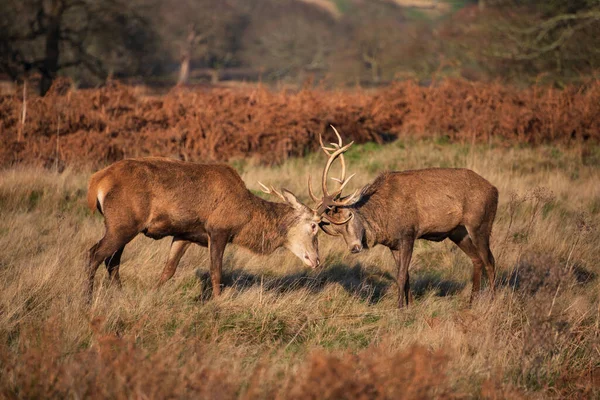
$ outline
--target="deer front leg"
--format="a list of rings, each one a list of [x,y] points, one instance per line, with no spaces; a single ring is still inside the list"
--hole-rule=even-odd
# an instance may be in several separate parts
[[[223,256],[228,239],[228,234],[221,232],[209,234],[209,241],[208,245],[211,262],[210,268],[210,272],[213,291],[213,298],[218,297],[221,292],[221,279]]]
[[[412,295],[410,291],[409,272],[409,267],[412,255],[414,244],[414,237],[402,239],[398,250],[392,250],[392,253],[396,262],[397,270],[398,296],[398,308],[404,308],[412,303]]]

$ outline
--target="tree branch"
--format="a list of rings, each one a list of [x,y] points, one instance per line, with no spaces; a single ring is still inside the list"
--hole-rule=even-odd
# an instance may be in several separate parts
[[[520,61],[532,60],[540,57],[545,54],[555,51],[565,45],[568,41],[576,32],[585,28],[600,20],[600,10],[593,10],[585,13],[559,15],[536,25],[534,27],[525,29],[517,29],[509,25],[502,28],[496,27],[506,37],[517,46],[519,50],[512,52],[507,52],[487,51],[486,54],[492,57]],[[559,29],[558,37],[552,39],[550,43],[542,44],[552,32]],[[563,25],[568,21],[578,21],[573,25]]]
[[[79,58],[79,65],[83,65],[94,74],[101,77],[107,75],[102,66],[102,61],[96,57],[88,53],[84,48],[82,43],[72,38],[68,37],[64,37],[63,40],[73,47]],[[70,62],[75,62],[75,60]]]
[[[524,29],[521,29],[513,27],[508,28],[515,33],[525,35],[531,35],[541,30],[540,34],[545,31],[548,31],[559,25],[562,22],[572,21],[576,20],[593,19],[597,20],[600,19],[600,9],[595,9],[590,11],[573,14],[564,14],[558,15],[542,22],[532,27]]]

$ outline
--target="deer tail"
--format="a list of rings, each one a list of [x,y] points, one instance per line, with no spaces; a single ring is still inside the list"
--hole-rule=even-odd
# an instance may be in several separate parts
[[[96,210],[103,214],[102,204],[105,196],[106,196],[106,184],[100,185],[104,180],[103,178],[105,177],[104,170],[102,170],[92,175],[89,182],[88,186],[87,199],[87,204],[92,213]]]

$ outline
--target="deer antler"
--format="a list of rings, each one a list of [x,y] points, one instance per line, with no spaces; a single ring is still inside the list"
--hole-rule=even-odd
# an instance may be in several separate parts
[[[338,139],[338,143],[330,143],[334,148],[324,146],[321,135],[319,135],[320,144],[322,149],[326,155],[331,156],[332,154],[331,152],[341,149],[343,144],[342,138],[336,128],[332,124],[330,126],[334,131]],[[341,179],[333,178],[331,179],[340,183],[344,182],[346,169],[345,168],[345,160],[342,153],[340,159],[342,170]],[[349,147],[353,142],[348,145]]]
[[[261,187],[263,192],[267,194],[275,195],[282,199],[285,202],[287,202],[286,198],[278,191],[272,186],[268,187],[260,182],[258,182]]]
[[[349,217],[343,220],[337,220],[328,216],[325,214],[322,215],[321,218],[324,219],[329,222],[336,225],[341,225],[345,224],[351,220],[354,216],[354,215],[352,212]]]
[[[322,175],[322,187],[323,195],[322,199],[318,199],[315,195],[312,188],[311,178],[309,174],[308,184],[309,195],[317,204],[317,213],[322,214],[328,209],[335,206],[345,206],[350,204],[358,193],[358,189],[352,195],[341,198],[341,193],[354,174],[346,179],[346,166],[343,154],[352,146],[353,141],[344,146],[339,132],[330,124],[338,139],[338,143],[331,143],[331,147],[324,146],[321,134],[319,137],[321,147],[325,154],[329,157]],[[327,176],[333,163],[338,158],[340,158],[341,166],[341,176],[339,179],[331,178],[341,184],[336,191],[330,193],[327,186]]]

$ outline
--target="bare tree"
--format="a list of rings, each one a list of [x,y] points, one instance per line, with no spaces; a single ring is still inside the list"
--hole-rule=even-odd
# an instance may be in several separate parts
[[[499,57],[517,60],[532,60],[568,47],[571,40],[576,39],[578,33],[584,32],[589,28],[600,25],[600,7],[573,13],[554,15],[548,18],[540,18],[535,24],[524,27],[518,26],[521,21],[513,20],[496,25],[498,32],[512,44],[511,49],[505,52],[497,51],[493,54]]]
[[[110,59],[107,48],[114,54],[121,54],[133,60],[140,59],[139,55],[145,48],[141,45],[151,43],[146,36],[141,43],[134,41],[140,32],[147,28],[143,20],[133,8],[137,3],[122,3],[118,0],[108,0],[100,2],[89,0],[8,0],[0,3],[0,30],[3,34],[0,40],[0,69],[14,79],[18,79],[30,72],[39,72],[41,77],[40,86],[40,94],[45,94],[60,71],[72,68],[86,71],[97,77],[105,77]]]
[[[597,49],[596,39],[600,33],[600,2],[596,0],[555,0],[542,3],[530,0],[487,0],[485,10],[473,24],[476,28],[469,31],[470,38],[464,37],[465,41],[471,43],[471,49],[477,49],[482,61],[482,67],[490,70],[491,74],[519,78],[531,78],[536,79],[539,74],[549,75],[554,82],[559,82],[565,79],[576,79],[600,67],[600,54]]]
[[[248,64],[260,67],[266,71],[266,77],[272,79],[281,79],[287,77],[294,79],[303,79],[307,73],[317,74],[326,71],[329,67],[329,56],[335,49],[334,29],[335,17],[326,11],[311,5],[296,1],[265,2],[248,11],[251,23],[244,37],[243,46],[243,60]]]
[[[422,60],[425,54],[421,53],[413,54],[410,47],[415,44],[414,38],[410,31],[414,29],[415,24],[408,21],[404,16],[402,8],[390,3],[374,2],[368,4],[364,4],[360,12],[348,13],[341,19],[338,48],[342,50],[335,55],[334,69],[339,76],[353,77],[361,82],[374,83],[390,80],[408,64],[416,60]],[[418,42],[423,43],[430,39],[430,34],[426,38],[418,37]],[[338,70],[343,69],[345,73]]]
[[[189,79],[193,65],[213,69],[213,80],[218,80],[218,70],[224,67],[238,65],[237,54],[245,25],[245,21],[242,13],[228,1],[218,0],[158,0],[157,12],[153,17],[160,34],[167,59],[167,63],[171,60],[178,60],[179,67],[178,84],[185,84]]]

